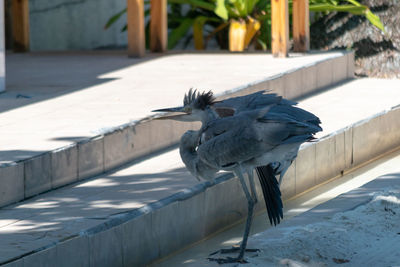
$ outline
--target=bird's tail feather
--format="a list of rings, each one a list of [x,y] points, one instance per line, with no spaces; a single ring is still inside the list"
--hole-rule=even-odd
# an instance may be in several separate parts
[[[262,189],[267,211],[270,223],[275,226],[280,223],[280,221],[283,217],[283,206],[281,198],[281,194],[278,182],[274,174],[274,172],[270,164],[265,166],[257,167],[256,169]]]

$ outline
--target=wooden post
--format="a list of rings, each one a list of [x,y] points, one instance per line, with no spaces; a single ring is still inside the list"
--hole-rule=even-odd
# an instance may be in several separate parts
[[[29,50],[29,7],[28,0],[12,0],[12,23],[13,45],[13,50],[16,52],[25,52]]]
[[[150,50],[154,52],[163,52],[167,50],[167,44],[168,40],[167,33],[168,29],[167,20],[167,0],[151,0],[150,13]]]
[[[309,50],[310,41],[309,32],[309,0],[293,0],[293,33],[294,51],[299,52],[305,52]]]
[[[145,37],[144,14],[144,0],[127,0],[127,18],[128,50],[128,56],[133,57],[143,57],[145,53]]]
[[[288,0],[271,0],[271,21],[272,49],[272,53],[274,57],[288,57],[289,33],[289,17]]]

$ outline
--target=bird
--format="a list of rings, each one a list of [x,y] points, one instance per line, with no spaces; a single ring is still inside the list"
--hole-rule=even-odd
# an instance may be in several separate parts
[[[312,124],[316,126],[320,125],[320,120],[313,114],[294,106],[298,103],[282,98],[282,97],[264,90],[242,96],[230,98],[217,102],[211,91],[201,93],[191,88],[188,93],[184,95],[183,106],[153,110],[153,112],[178,112],[178,115],[170,115],[164,116],[158,119],[171,119],[181,121],[201,121],[203,125],[216,118],[226,117],[236,115],[242,112],[253,110],[271,105],[274,105],[269,113],[269,118],[281,121],[288,121],[292,120]],[[269,220],[271,225],[276,225],[280,223],[280,219],[283,218],[283,208],[279,186],[283,176],[290,164],[279,166],[275,163],[264,166],[258,166],[256,170],[261,186]],[[280,175],[278,185],[276,182],[276,175]],[[197,178],[199,175],[191,171],[191,172]],[[207,177],[208,180],[214,177]],[[191,170],[196,170],[192,166]],[[204,165],[202,164],[203,169],[204,171]]]
[[[267,208],[270,221],[279,220],[282,212],[282,205],[278,183],[275,176],[280,173],[280,180],[285,172],[297,155],[298,149],[303,142],[315,140],[314,134],[323,129],[319,126],[320,120],[314,115],[293,105],[297,104],[274,94],[267,94],[263,91],[248,95],[229,99],[222,101],[216,101],[211,91],[200,93],[191,90],[184,97],[184,107],[154,110],[160,112],[171,111],[184,113],[177,115],[167,115],[159,118],[186,121],[200,120],[203,124],[199,131],[188,131],[181,137],[180,146],[180,155],[187,169],[195,176],[211,180],[219,170],[233,171],[239,179],[248,203],[248,212],[245,229],[238,256],[234,258],[209,258],[219,263],[238,262],[244,262],[243,258],[252,221],[254,205],[257,201],[255,190],[253,170],[257,169]],[[247,174],[249,180],[250,192],[246,184],[244,174]]]

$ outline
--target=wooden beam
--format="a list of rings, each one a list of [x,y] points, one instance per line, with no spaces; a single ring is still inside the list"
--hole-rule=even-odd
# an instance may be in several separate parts
[[[289,33],[289,15],[288,0],[271,0],[271,21],[272,49],[272,53],[274,57],[288,57]]]
[[[24,52],[29,51],[29,5],[28,0],[12,0],[12,23],[13,45],[13,50],[16,52]]]
[[[292,17],[293,21],[293,33],[294,51],[299,52],[305,52],[309,50],[310,43],[309,30],[309,0],[293,0],[293,13]]]
[[[154,52],[163,52],[167,50],[167,44],[168,40],[167,33],[168,29],[167,20],[167,0],[151,0],[150,13],[150,50]]]
[[[145,36],[144,13],[144,0],[127,0],[127,23],[128,45],[128,56],[133,57],[143,57],[145,53]]]

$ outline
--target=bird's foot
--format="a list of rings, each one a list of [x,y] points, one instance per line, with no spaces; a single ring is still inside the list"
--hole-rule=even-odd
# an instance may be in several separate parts
[[[208,260],[217,262],[218,264],[235,263],[240,263],[244,264],[245,263],[249,263],[241,256],[240,256],[233,258],[234,257],[218,258],[213,258],[209,257]],[[221,249],[210,254],[208,255],[211,256],[215,255],[219,253],[221,254],[234,253],[241,251],[240,250],[240,246],[232,246],[232,248],[228,249]],[[245,249],[245,252],[256,252],[261,251],[258,249]]]
[[[221,249],[210,254],[208,255],[210,256],[214,255],[218,253],[222,254],[233,253],[240,251],[240,246],[232,246],[232,248],[228,249]],[[245,252],[257,252],[261,250],[258,249],[245,249]]]
[[[238,257],[234,258],[230,257],[224,258],[209,258],[211,257],[207,258],[210,261],[214,261],[218,263],[219,264],[236,263],[240,263],[244,264],[245,263],[249,263],[242,257]]]

